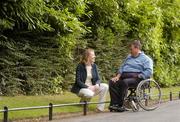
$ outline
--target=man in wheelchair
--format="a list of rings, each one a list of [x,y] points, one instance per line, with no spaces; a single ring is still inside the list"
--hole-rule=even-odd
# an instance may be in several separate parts
[[[110,111],[113,109],[116,109],[116,111],[121,112],[125,111],[126,110],[123,106],[124,99],[126,95],[127,91],[129,87],[135,87],[135,89],[140,81],[148,78],[152,75],[153,71],[153,62],[151,58],[144,54],[141,50],[141,44],[139,40],[134,40],[130,45],[130,53],[127,57],[124,62],[119,69],[117,75],[114,77],[109,81],[109,85],[110,99],[111,99],[109,107]]]

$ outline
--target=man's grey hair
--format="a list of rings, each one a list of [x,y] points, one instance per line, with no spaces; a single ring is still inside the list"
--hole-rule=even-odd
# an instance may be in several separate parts
[[[132,45],[136,48],[141,49],[142,46],[140,40],[135,40],[130,44]]]

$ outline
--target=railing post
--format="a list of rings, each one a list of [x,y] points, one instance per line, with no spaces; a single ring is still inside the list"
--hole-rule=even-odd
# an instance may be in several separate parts
[[[180,98],[180,90],[179,92],[179,100]]]
[[[6,106],[4,106],[4,117],[3,122],[8,122],[8,107]]]
[[[172,101],[172,92],[170,92],[170,101]]]
[[[51,103],[49,103],[49,120],[52,120],[53,112],[53,104]]]
[[[151,90],[149,86],[148,89],[149,95],[151,92]],[[148,96],[149,100],[151,99],[151,96]]]
[[[148,99],[145,99],[145,106],[148,106]]]
[[[84,117],[86,114],[87,116],[87,101],[84,101],[83,110]]]

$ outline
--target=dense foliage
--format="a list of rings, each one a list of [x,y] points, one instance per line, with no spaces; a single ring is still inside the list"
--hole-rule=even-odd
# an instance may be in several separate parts
[[[155,64],[154,67],[154,78],[163,86],[180,85],[180,15],[180,0],[65,0],[1,0],[0,3],[0,85],[1,94],[6,95],[27,94],[38,94],[61,93],[63,89],[68,89],[70,84],[74,81],[74,72],[82,51],[85,47],[90,47],[95,49],[97,56],[97,63],[99,67],[100,73],[104,82],[108,81],[115,72],[124,59],[128,52],[127,46],[131,40],[138,38],[142,40],[143,45],[143,49],[147,54],[153,58]]]

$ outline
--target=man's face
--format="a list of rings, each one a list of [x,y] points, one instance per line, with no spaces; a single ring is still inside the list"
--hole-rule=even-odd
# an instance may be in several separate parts
[[[130,48],[130,52],[132,56],[136,56],[139,52],[139,49],[133,45],[131,45]]]

